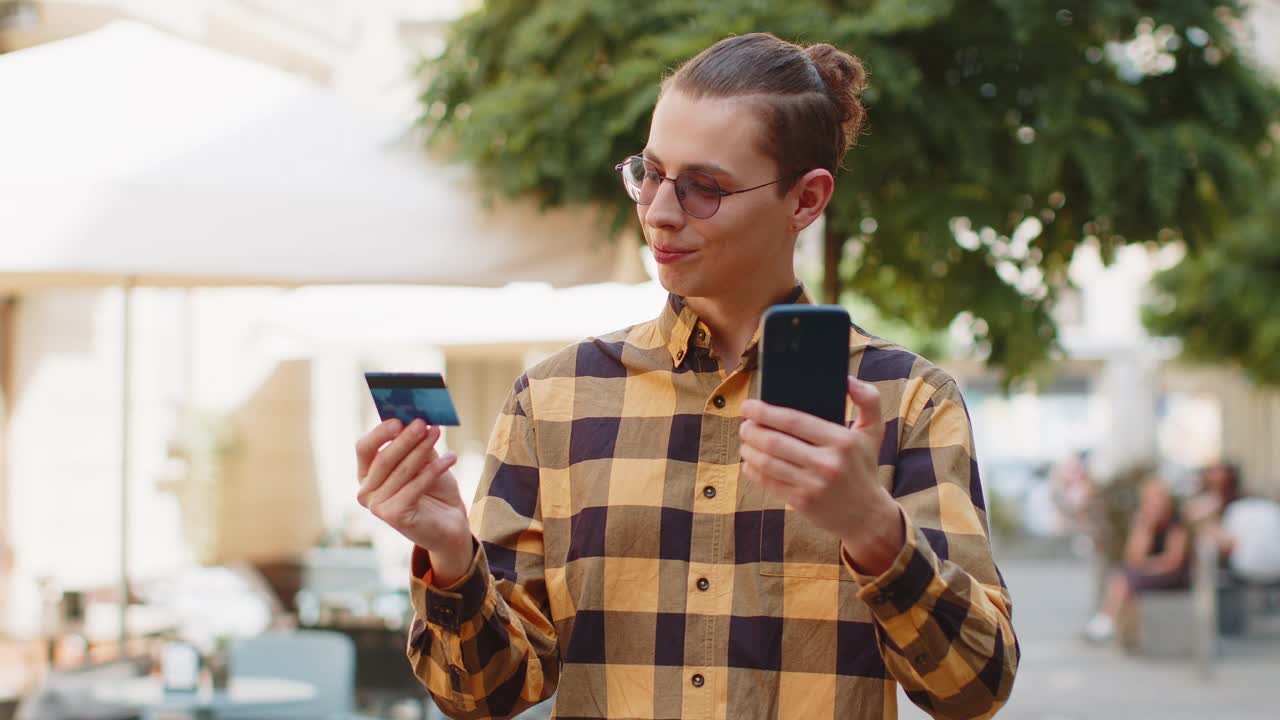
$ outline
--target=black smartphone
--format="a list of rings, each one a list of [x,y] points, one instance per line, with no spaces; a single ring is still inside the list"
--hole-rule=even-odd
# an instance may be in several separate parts
[[[393,373],[367,372],[365,376],[379,415],[383,421],[398,417],[406,426],[416,419],[421,419],[429,425],[456,426],[460,424],[457,413],[442,375],[435,373]]]
[[[769,404],[800,410],[844,426],[846,419],[847,379],[849,372],[849,346],[851,322],[847,311],[842,306],[789,304],[773,306],[766,311],[762,319],[762,337],[759,345],[760,399]]]

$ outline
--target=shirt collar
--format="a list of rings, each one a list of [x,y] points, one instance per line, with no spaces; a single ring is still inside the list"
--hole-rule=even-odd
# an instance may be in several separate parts
[[[658,327],[670,354],[674,367],[680,368],[690,352],[690,338],[698,337],[698,344],[706,344],[709,340],[709,330],[688,305],[684,297],[671,293],[668,298],[662,314],[658,319]],[[812,299],[802,283],[798,283],[784,299],[780,300],[777,304],[813,304]],[[754,349],[759,340],[761,329],[757,328],[747,348],[747,352],[754,356]],[[754,366],[754,360],[748,359],[748,367]]]

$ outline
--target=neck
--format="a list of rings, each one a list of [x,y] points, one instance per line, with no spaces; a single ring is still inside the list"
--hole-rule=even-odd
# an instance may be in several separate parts
[[[793,273],[789,272],[766,283],[744,283],[733,291],[724,295],[686,298],[687,304],[710,329],[712,349],[724,369],[732,370],[747,347],[759,325],[760,319],[766,309],[786,297],[798,285]]]

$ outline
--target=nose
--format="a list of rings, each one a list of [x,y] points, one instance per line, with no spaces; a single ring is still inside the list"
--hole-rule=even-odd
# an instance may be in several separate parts
[[[681,229],[686,223],[687,217],[676,196],[675,184],[664,180],[659,187],[652,203],[645,207],[643,222],[651,228],[668,231]]]

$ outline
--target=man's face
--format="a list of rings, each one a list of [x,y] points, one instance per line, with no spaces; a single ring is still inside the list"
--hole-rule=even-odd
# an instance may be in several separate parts
[[[659,281],[668,291],[687,297],[715,297],[730,294],[746,283],[792,272],[793,243],[791,237],[793,191],[780,198],[776,187],[772,186],[722,198],[718,211],[708,219],[697,219],[685,213],[678,201],[673,183],[663,182],[652,204],[636,206],[644,236],[659,263]],[[665,94],[656,107],[644,156],[656,164],[661,175],[674,178],[684,170],[699,170],[713,176],[724,191],[740,190],[776,180],[779,171],[775,163],[758,149],[762,128],[752,104],[740,99],[692,99],[675,89]]]

